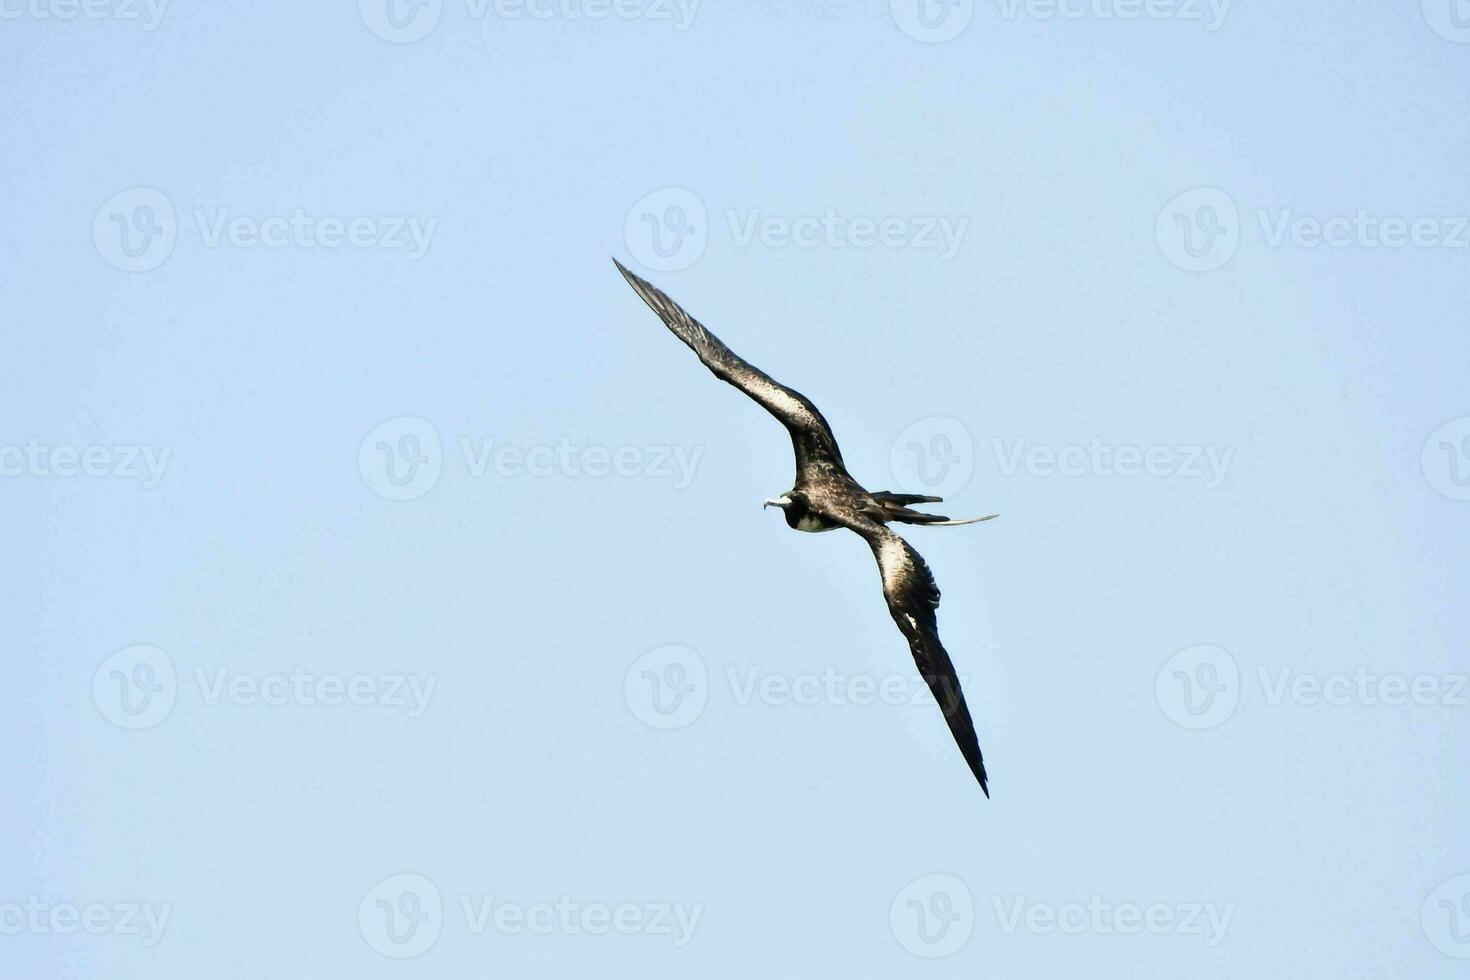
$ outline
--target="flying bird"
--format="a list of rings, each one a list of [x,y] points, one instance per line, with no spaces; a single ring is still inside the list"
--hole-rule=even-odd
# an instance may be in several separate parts
[[[866,490],[848,472],[829,424],[811,401],[740,358],[668,296],[614,259],[614,263],[635,291],[716,377],[741,390],[781,422],[791,435],[797,473],[793,488],[763,505],[781,508],[790,528],[813,533],[846,527],[866,540],[876,559],[889,612],[907,641],[919,671],[939,705],[961,753],[988,798],[988,779],[976,733],[953,665],[938,635],[936,613],[941,595],[926,561],[902,538],[886,526],[891,522],[928,526],[957,526],[991,520],[995,514],[969,520],[955,520],[914,510],[911,505],[941,502],[941,497]]]

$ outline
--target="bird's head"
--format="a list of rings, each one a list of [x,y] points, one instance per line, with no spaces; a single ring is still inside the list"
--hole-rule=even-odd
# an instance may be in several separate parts
[[[764,501],[763,508],[774,506],[780,508],[789,527],[801,529],[802,521],[810,515],[809,505],[800,491],[792,490],[776,498]]]

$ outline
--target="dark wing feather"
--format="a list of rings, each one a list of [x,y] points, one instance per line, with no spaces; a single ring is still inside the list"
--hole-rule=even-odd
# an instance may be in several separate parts
[[[803,395],[780,384],[738,356],[664,293],[626,268],[614,258],[614,263],[633,288],[674,334],[693,350],[715,376],[741,390],[783,423],[793,440],[798,476],[807,472],[813,464],[833,464],[843,468],[841,455],[829,425],[813,403]]]
[[[882,577],[884,594],[892,617],[907,639],[918,669],[939,704],[952,734],[973,774],[988,798],[988,780],[980,747],[955,669],[938,636],[936,610],[939,604],[940,592],[929,568],[921,556],[901,537],[879,524],[865,522],[848,525],[867,540],[877,559]]]

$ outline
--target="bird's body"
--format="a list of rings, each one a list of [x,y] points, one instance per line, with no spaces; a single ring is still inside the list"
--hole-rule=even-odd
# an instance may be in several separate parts
[[[864,489],[847,471],[829,425],[810,399],[778,383],[740,358],[669,297],[615,261],[619,270],[643,299],[717,377],[743,391],[784,424],[791,436],[796,460],[796,481],[791,490],[765,504],[782,508],[789,527],[814,534],[845,527],[866,539],[877,561],[890,614],[908,642],[917,667],[938,702],[955,739],[980,786],[988,796],[988,779],[975,731],[952,663],[939,639],[935,612],[941,595],[926,563],[910,545],[886,526],[890,521],[938,527],[980,522],[996,515],[961,522],[911,509],[910,504],[939,502],[941,498]]]
[[[789,494],[793,502],[785,507],[785,517],[789,526],[797,530],[812,533],[819,533],[836,529],[844,526],[826,517],[819,508],[813,507]]]

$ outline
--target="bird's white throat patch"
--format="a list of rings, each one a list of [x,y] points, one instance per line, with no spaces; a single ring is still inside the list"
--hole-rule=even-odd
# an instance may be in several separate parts
[[[824,531],[831,530],[833,526],[825,522],[815,515],[808,513],[800,517],[796,526],[798,530],[815,533]]]

